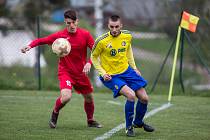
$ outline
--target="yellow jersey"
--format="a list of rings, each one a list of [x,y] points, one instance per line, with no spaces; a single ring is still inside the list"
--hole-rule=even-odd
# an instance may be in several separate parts
[[[134,69],[136,69],[136,67],[131,46],[132,36],[130,32],[126,30],[121,30],[121,33],[117,37],[113,37],[110,33],[110,32],[104,34],[97,38],[93,47],[91,55],[91,59],[94,66],[101,76],[102,76],[106,74],[114,75],[122,73],[127,69],[129,65]]]

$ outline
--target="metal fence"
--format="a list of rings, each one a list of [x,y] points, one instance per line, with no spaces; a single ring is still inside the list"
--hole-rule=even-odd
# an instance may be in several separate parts
[[[46,45],[35,48],[37,49],[33,49],[28,53],[23,55],[20,51],[20,48],[27,45],[32,40],[38,37],[42,37],[65,27],[60,23],[53,23],[42,18],[41,19],[37,18],[36,22],[31,25],[30,28],[22,26],[23,27],[1,27],[0,38],[0,89],[30,89],[55,90],[59,89],[57,77],[57,67],[58,57],[52,53],[51,48]],[[142,73],[143,77],[148,80],[148,89],[155,92],[155,88],[167,87],[169,84],[171,73],[173,58],[176,35],[175,31],[173,35],[169,36],[165,30],[160,28],[157,30],[145,29],[145,25],[138,25],[138,27],[128,27],[132,32],[134,38],[133,43],[133,50],[136,63]],[[208,53],[202,53],[201,48],[202,42],[193,39],[195,35],[185,32],[183,44],[183,48],[180,46],[175,78],[175,85],[181,89],[189,90],[194,91],[205,89],[209,90],[210,86],[209,60],[206,54],[210,53],[210,48]],[[95,83],[93,68],[89,75],[95,87],[99,84]],[[94,25],[87,28],[90,28],[92,34],[94,34]],[[161,19],[161,23],[167,22],[167,19]],[[83,27],[87,27],[86,23],[81,25]],[[16,19],[23,22],[24,19]],[[144,32],[140,32],[143,27]],[[198,31],[199,33],[199,26]]]

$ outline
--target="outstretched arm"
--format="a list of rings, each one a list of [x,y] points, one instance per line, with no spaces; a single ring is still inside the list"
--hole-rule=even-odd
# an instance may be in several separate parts
[[[55,33],[53,34],[52,34],[46,37],[40,38],[34,40],[28,45],[22,48],[21,47],[21,52],[24,53],[25,53],[31,49],[31,48],[41,45],[48,44],[48,45],[52,44],[55,39],[57,38],[58,34],[59,33]]]
[[[24,53],[25,53],[31,49],[31,47],[30,46],[26,46],[26,47],[21,48],[21,52]]]

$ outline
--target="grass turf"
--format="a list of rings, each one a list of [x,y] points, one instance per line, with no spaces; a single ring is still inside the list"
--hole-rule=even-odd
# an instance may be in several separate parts
[[[51,91],[18,91],[0,90],[0,140],[19,140],[36,139],[43,140],[72,139],[76,140],[85,139],[90,140],[102,135],[113,128],[124,122],[124,101],[123,97],[114,100],[111,93],[95,93],[95,117],[104,127],[100,129],[92,128],[88,128],[86,122],[86,117],[83,108],[83,100],[81,96],[74,93],[72,99],[60,113],[58,122],[58,126],[55,130],[48,128],[48,121],[56,98],[59,92]],[[189,139],[193,140],[202,139],[210,139],[210,122],[208,118],[210,113],[209,107],[210,103],[208,97],[175,96],[172,99],[173,106],[163,111],[159,112],[153,116],[146,119],[145,121],[153,125],[157,130],[153,133],[147,133],[140,129],[135,129],[137,136],[131,139],[137,139],[172,140]],[[150,103],[148,107],[148,111],[158,107],[167,102],[167,95],[150,95]],[[111,137],[110,139],[127,139],[124,132],[124,128]]]

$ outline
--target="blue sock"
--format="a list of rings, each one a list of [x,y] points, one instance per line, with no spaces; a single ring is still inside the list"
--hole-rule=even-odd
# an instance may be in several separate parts
[[[135,117],[134,124],[141,125],[143,123],[143,119],[147,110],[147,104],[144,104],[142,103],[138,100],[136,107],[136,113]]]
[[[135,101],[131,101],[127,100],[125,104],[125,113],[126,127],[127,128],[131,126],[132,126],[132,124],[134,116],[134,107]]]

